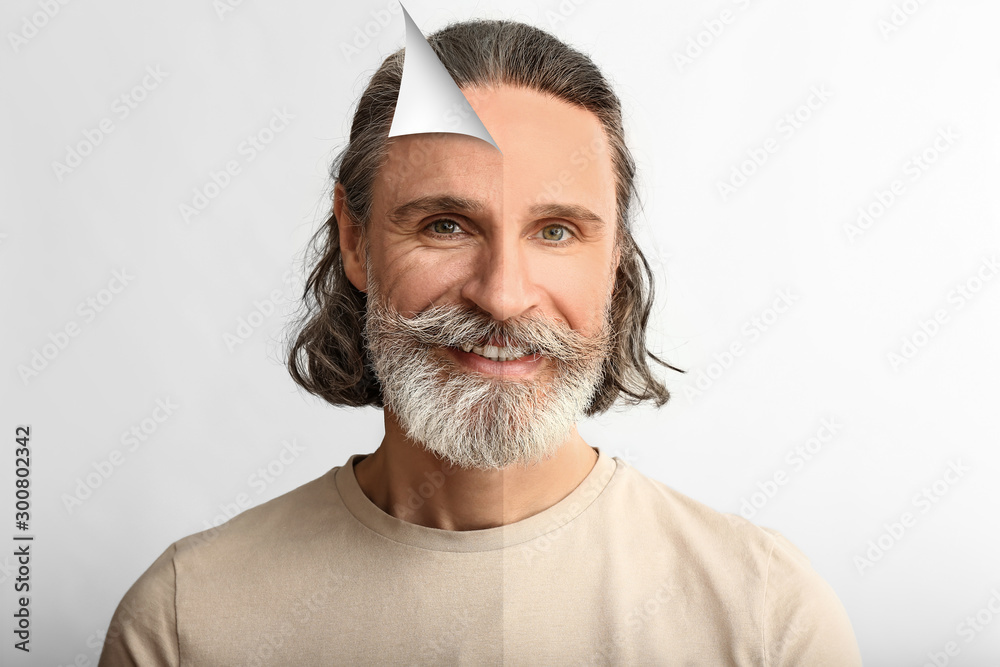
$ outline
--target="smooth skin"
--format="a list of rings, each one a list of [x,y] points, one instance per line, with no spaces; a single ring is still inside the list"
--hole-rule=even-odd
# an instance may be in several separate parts
[[[391,138],[387,162],[377,176],[367,244],[381,291],[400,312],[409,317],[435,304],[459,304],[480,309],[498,320],[545,314],[588,336],[598,332],[617,266],[615,181],[608,141],[597,117],[587,110],[532,90],[505,86],[463,91],[503,153],[482,140],[465,135],[438,133]],[[499,471],[452,468],[405,435],[391,409],[384,410],[385,436],[378,450],[356,464],[355,473],[364,494],[386,513],[419,525],[448,530],[477,530],[513,523],[550,508],[578,486],[595,465],[598,453],[581,438],[575,426],[554,457],[527,468],[516,466]],[[364,252],[356,224],[347,217],[343,187],[337,184],[334,200],[346,276],[359,290],[367,291]],[[518,377],[548,376],[551,362],[543,358],[535,363],[487,361],[442,347],[463,368]],[[414,511],[405,504],[412,490],[443,470],[447,481]]]

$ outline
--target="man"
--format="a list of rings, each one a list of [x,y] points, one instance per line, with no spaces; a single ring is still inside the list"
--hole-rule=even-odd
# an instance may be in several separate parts
[[[388,56],[359,101],[347,148],[335,168],[333,212],[317,239],[320,258],[307,283],[309,309],[288,358],[294,380],[334,405],[383,406],[386,434],[374,454],[356,456],[312,482],[236,517],[222,527],[172,544],[125,595],[110,628],[100,664],[470,664],[860,665],[850,621],[833,592],[796,548],[778,534],[698,504],[584,442],[574,426],[580,417],[605,411],[618,399],[664,403],[670,395],[650,370],[644,332],[652,298],[649,268],[628,232],[635,169],[624,140],[619,100],[590,59],[541,31],[518,23],[486,21],[452,25],[429,40],[493,141],[452,133],[389,135],[402,75],[402,52]]]

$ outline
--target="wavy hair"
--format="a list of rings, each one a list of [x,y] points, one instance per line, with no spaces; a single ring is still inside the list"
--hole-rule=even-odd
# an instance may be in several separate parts
[[[620,256],[610,310],[615,344],[604,365],[603,379],[585,413],[589,416],[607,411],[618,400],[631,405],[652,400],[659,408],[671,397],[664,384],[653,375],[650,361],[683,373],[647,349],[646,330],[654,295],[652,270],[631,234],[631,217],[637,198],[634,161],[625,142],[620,100],[592,60],[544,31],[516,21],[478,20],[453,24],[428,37],[429,43],[460,88],[507,85],[532,89],[589,110],[599,119],[609,140],[616,179],[617,240]],[[333,212],[313,237],[307,250],[315,264],[304,286],[303,307],[287,357],[287,366],[296,384],[334,405],[383,407],[383,396],[362,336],[368,297],[346,279],[340,250],[338,221]],[[346,192],[345,206],[351,218],[359,224],[363,242],[370,219],[375,178],[387,155],[388,135],[403,73],[403,48],[388,56],[371,79],[359,101],[352,122],[349,143],[335,158],[330,171],[334,184],[340,183]]]

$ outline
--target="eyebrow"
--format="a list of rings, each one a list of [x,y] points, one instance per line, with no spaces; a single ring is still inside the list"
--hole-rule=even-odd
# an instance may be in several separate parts
[[[482,214],[487,208],[485,202],[464,197],[451,195],[428,195],[407,202],[392,209],[387,216],[391,221],[397,224],[403,223],[419,215],[428,215],[445,211],[452,211],[462,213]]]
[[[546,204],[537,204],[530,209],[531,215],[536,218],[564,218],[586,223],[595,223],[598,228],[603,227],[606,223],[601,217],[589,209],[581,205],[573,204],[548,203]]]
[[[396,224],[402,224],[415,217],[450,211],[466,214],[483,214],[488,208],[484,201],[453,195],[428,195],[417,198],[393,208],[387,215],[388,219]],[[564,218],[585,223],[592,223],[600,229],[606,224],[603,218],[584,206],[576,204],[551,203],[533,205],[529,211],[532,218]]]

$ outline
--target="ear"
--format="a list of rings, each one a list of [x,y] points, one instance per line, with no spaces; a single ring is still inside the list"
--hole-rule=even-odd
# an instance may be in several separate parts
[[[365,254],[359,225],[348,213],[346,205],[346,191],[342,184],[335,184],[333,211],[337,221],[339,233],[339,241],[344,269],[347,278],[357,289],[363,292],[367,292],[367,277],[364,258]]]

